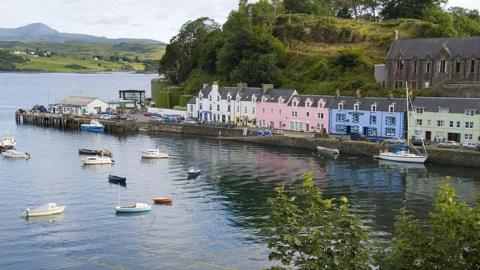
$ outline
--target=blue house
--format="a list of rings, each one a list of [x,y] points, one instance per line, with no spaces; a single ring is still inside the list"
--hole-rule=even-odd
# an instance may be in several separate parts
[[[371,137],[394,138],[405,138],[405,128],[406,102],[404,99],[386,98],[373,98],[367,97],[363,98],[336,96],[334,97],[329,97],[327,103],[329,107],[329,128],[330,134],[339,134],[346,135],[356,133]]]

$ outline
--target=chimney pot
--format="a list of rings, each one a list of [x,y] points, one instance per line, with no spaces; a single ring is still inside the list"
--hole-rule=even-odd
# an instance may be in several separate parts
[[[262,87],[262,92],[265,94],[268,90],[272,90],[274,87],[274,85],[272,84],[263,84],[261,85]]]
[[[340,91],[338,88],[336,91],[336,95],[335,93],[336,97],[340,97]]]

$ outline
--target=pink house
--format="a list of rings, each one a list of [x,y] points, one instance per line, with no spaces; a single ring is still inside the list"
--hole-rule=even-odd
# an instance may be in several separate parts
[[[288,103],[285,117],[283,121],[287,125],[285,129],[292,131],[314,132],[323,133],[328,133],[329,111],[327,104],[327,97],[310,95],[294,95]]]
[[[287,125],[286,119],[287,115],[287,105],[293,96],[297,94],[296,90],[284,89],[270,89],[263,94],[261,98],[257,101],[256,106],[256,122],[258,127],[273,129],[278,129],[282,130],[289,129]]]

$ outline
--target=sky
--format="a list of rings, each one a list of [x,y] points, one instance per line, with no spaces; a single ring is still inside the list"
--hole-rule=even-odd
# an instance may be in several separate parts
[[[176,34],[183,23],[204,16],[209,17],[222,24],[226,19],[230,11],[238,7],[238,0],[50,0],[46,1],[32,0],[2,0],[0,7],[0,28],[12,28],[39,22],[44,23],[61,32],[88,34],[113,38],[149,38],[167,42]],[[471,9],[480,9],[480,0],[450,0],[448,6],[459,6]]]

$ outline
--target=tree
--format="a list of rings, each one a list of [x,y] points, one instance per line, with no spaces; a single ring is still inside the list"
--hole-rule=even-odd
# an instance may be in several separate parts
[[[393,248],[388,254],[387,259],[382,268],[391,269],[480,269],[480,207],[473,208],[458,200],[452,187],[446,182],[439,186],[435,196],[434,209],[429,219],[424,223],[410,215],[404,208],[399,216],[395,225],[395,236],[393,240]]]
[[[312,173],[303,174],[304,184],[296,196],[289,196],[283,187],[276,188],[276,197],[268,201],[272,207],[271,221],[266,232],[269,237],[268,244],[270,249],[269,260],[279,260],[284,266],[293,266],[299,269],[370,269],[370,257],[365,246],[368,236],[366,228],[362,226],[360,219],[352,213],[345,197],[338,199],[324,199],[319,189],[314,185]]]
[[[383,9],[380,13],[384,19],[409,18],[422,19],[424,12],[427,8],[441,8],[442,4],[446,4],[447,0],[381,0]]]

